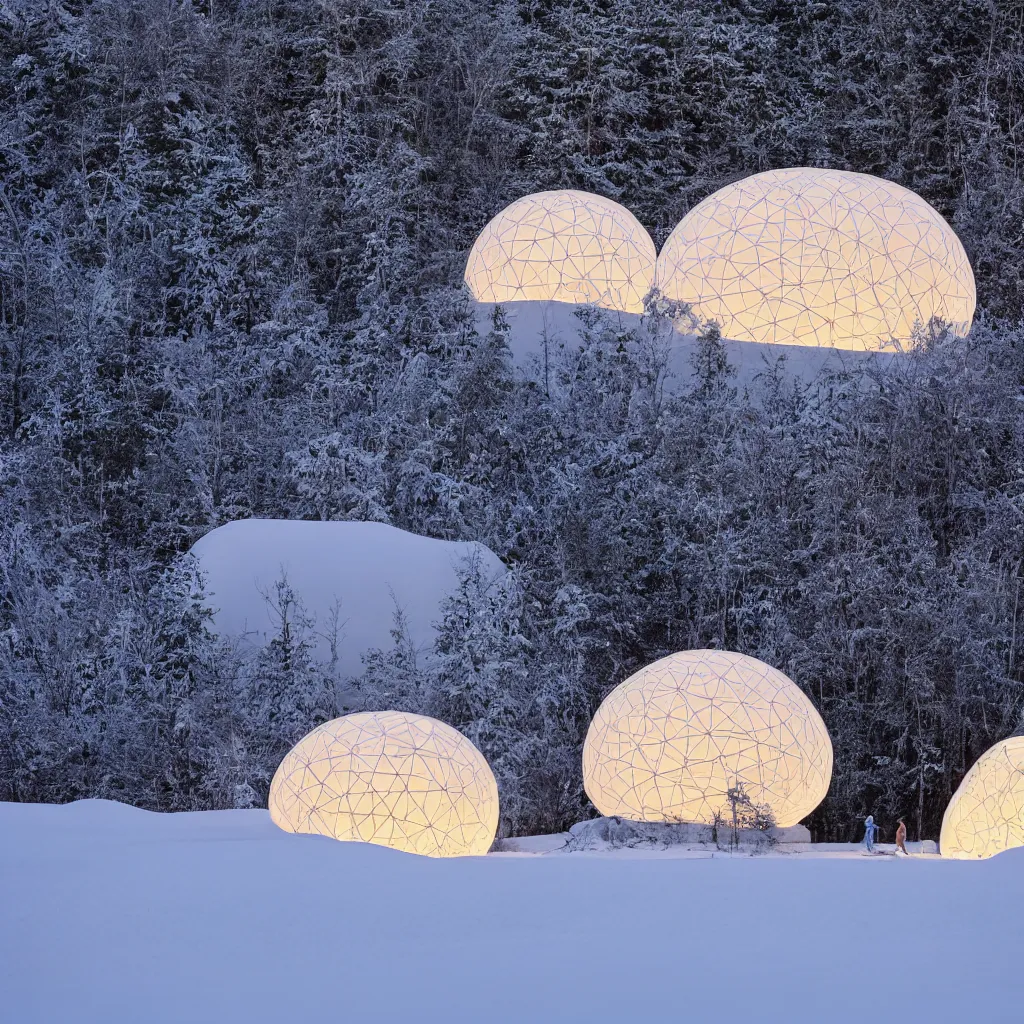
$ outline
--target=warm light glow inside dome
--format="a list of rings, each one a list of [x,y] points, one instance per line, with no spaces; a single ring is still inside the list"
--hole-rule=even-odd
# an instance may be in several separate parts
[[[698,650],[674,654],[652,664],[624,681],[602,703],[588,731],[582,765],[586,792],[601,813],[641,821],[714,823],[717,815],[728,823],[732,812],[728,792],[739,784],[753,805],[769,807],[779,827],[796,824],[819,804],[829,788],[834,757],[826,727],[808,698],[787,676],[753,657],[717,650]]]
[[[870,350],[911,338],[915,321],[926,327],[933,316],[944,319],[961,335],[970,329],[976,303],[974,277],[962,244],[938,212],[916,194],[892,182],[862,174],[832,170],[801,168],[764,172],[729,185],[698,204],[672,231],[657,261],[657,286],[666,298],[690,303],[698,318],[718,321],[724,337],[741,341]]]
[[[325,723],[300,740],[281,763],[271,784],[269,806],[272,821],[285,831],[319,834],[346,841],[363,841],[436,858],[487,853],[497,830],[499,807],[496,780],[483,756],[468,739],[447,725],[424,716],[390,711],[354,714]]]
[[[465,273],[466,284],[477,301],[500,303],[524,300],[553,300],[571,303],[586,303],[626,312],[643,313],[643,300],[651,288],[657,251],[647,232],[627,209],[603,197],[579,191],[544,191],[521,198],[503,210],[486,225],[471,250]]]
[[[997,743],[981,756],[968,772],[952,798],[944,815],[940,837],[940,851],[943,856],[961,859],[985,859],[1008,849],[1024,846],[1024,737],[1018,736]]]

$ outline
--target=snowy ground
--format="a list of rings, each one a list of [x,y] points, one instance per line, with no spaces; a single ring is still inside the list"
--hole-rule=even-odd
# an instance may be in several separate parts
[[[1024,931],[1024,849],[981,863],[863,856],[847,851],[834,855],[705,856],[688,859],[653,853],[508,854],[448,861],[426,860],[375,847],[283,834],[261,810],[157,815],[110,803],[89,801],[64,807],[0,804],[0,1020],[14,1024],[193,1022],[532,1022],[736,1021],[833,1023],[893,1019],[935,1022],[1020,1022],[1024,998],[1020,959]]]

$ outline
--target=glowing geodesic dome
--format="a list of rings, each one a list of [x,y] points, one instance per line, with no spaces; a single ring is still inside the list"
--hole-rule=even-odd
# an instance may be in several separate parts
[[[626,208],[601,196],[571,190],[541,192],[525,196],[504,209],[485,226],[471,250],[465,273],[466,284],[477,301],[499,303],[524,300],[553,300],[571,303],[585,303],[628,312],[643,313],[643,299],[651,288],[657,250],[647,232]]]
[[[1008,849],[1024,846],[1024,736],[1017,736],[997,743],[981,756],[968,772],[950,801],[943,818],[940,839],[940,851],[943,856],[961,859],[985,859]]]
[[[323,724],[298,742],[281,763],[271,783],[269,807],[272,820],[284,831],[319,834],[345,841],[361,841],[434,857],[486,854],[495,837],[499,810],[497,785],[486,760],[470,741],[448,725],[424,716],[387,711],[349,715]]]
[[[961,335],[969,330],[976,302],[973,272],[958,237],[937,211],[916,194],[892,182],[862,174],[809,167],[763,172],[725,187],[698,204],[672,231],[657,261],[656,284],[666,298],[691,303],[695,316],[718,322],[725,337],[741,341],[876,350],[894,338],[903,343],[911,337],[915,321],[926,326],[932,317],[943,318]]]
[[[601,814],[649,822],[689,822],[713,824],[717,816],[728,822],[732,813],[728,792],[740,786],[753,805],[769,807],[779,827],[796,824],[819,804],[829,788],[833,762],[832,747],[825,725],[809,699],[787,676],[753,657],[717,650],[697,650],[674,654],[655,662],[622,682],[602,703],[589,728],[582,757],[585,790]]]

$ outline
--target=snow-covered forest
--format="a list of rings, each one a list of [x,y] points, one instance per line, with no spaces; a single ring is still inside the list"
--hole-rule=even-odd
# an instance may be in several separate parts
[[[592,713],[613,684],[671,650],[718,646],[753,654],[792,675],[820,708],[836,748],[833,788],[810,822],[816,839],[853,839],[855,817],[906,815],[911,834],[935,837],[946,801],[977,755],[1023,723],[1024,540],[1024,8],[1006,0],[0,0],[0,800],[61,801],[96,795],[162,810],[258,806],[286,749],[335,710],[332,668],[311,658],[311,624],[281,586],[282,634],[253,657],[214,637],[189,547],[212,528],[241,517],[377,520],[432,537],[484,542],[512,569],[499,588],[467,564],[431,657],[413,653],[397,622],[394,646],[370,656],[357,687],[367,705],[425,711],[455,725],[481,747],[500,781],[505,834],[560,830],[589,813],[580,778],[580,746]],[[967,341],[923,331],[913,352],[802,381],[774,363],[751,386],[739,386],[713,329],[702,340],[690,377],[665,388],[667,334],[654,322],[625,334],[602,314],[582,315],[578,336],[544,376],[512,361],[502,315],[481,333],[460,278],[474,235],[505,204],[538,188],[580,187],[626,204],[660,243],[684,213],[716,188],[755,171],[806,164],[874,173],[914,189],[942,212],[963,239],[979,283],[979,315]]]

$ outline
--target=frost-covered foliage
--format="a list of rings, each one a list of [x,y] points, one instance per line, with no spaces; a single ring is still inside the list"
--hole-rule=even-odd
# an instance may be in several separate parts
[[[212,638],[195,569],[181,555],[205,531],[242,516],[372,519],[438,538],[482,540],[515,570],[502,590],[488,591],[470,569],[444,615],[438,650],[421,661],[402,641],[366,661],[365,700],[434,709],[481,745],[501,779],[506,833],[565,827],[586,812],[578,756],[590,714],[615,682],[671,650],[716,645],[748,652],[785,670],[816,700],[836,744],[834,788],[811,822],[817,837],[849,838],[867,810],[935,835],[945,802],[973,758],[1020,723],[1024,401],[1022,187],[1020,157],[1022,28],[1015,3],[808,2],[416,0],[3,0],[0,4],[0,648],[0,798],[58,800],[98,794],[163,809],[257,804],[287,745],[328,714],[339,681],[312,660],[295,596],[279,589],[280,638],[251,660]],[[479,334],[457,283],[475,232],[503,205],[529,190],[572,185],[623,201],[661,242],[682,213],[714,189],[748,172],[806,163],[882,174],[919,191],[956,225],[976,269],[982,313],[968,343],[929,333],[910,356],[801,384],[772,364],[750,393],[738,393],[713,330],[704,338],[691,379],[665,390],[664,338],[651,325],[622,336],[594,313],[581,316],[578,342],[536,374],[513,368],[503,316]]]

